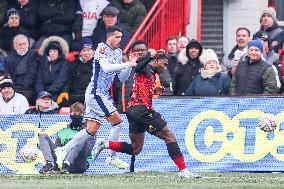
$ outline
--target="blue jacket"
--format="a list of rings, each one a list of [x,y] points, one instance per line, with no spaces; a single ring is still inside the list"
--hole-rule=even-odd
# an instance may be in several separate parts
[[[216,96],[229,95],[230,83],[230,78],[228,75],[221,73],[217,73],[211,78],[204,78],[200,75],[197,76],[192,82],[189,87],[187,91],[187,95],[194,96]]]

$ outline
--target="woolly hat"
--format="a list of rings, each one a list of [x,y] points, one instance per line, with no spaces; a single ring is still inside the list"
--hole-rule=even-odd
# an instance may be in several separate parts
[[[5,78],[1,80],[0,83],[0,90],[1,90],[6,87],[12,87],[14,90],[14,86],[15,87],[13,82],[12,79],[8,78]]]
[[[89,48],[93,49],[93,42],[87,37],[83,37],[80,42],[80,50],[84,49],[85,48]]]
[[[13,15],[19,16],[19,12],[14,8],[11,8],[7,10],[7,17],[9,17]]]
[[[248,44],[248,48],[252,47],[253,46],[258,48],[258,50],[259,48],[262,53],[263,51],[263,45],[261,41],[258,39],[257,39],[250,41]]]
[[[275,22],[276,20],[276,11],[271,7],[267,7],[269,8],[264,9],[261,15],[260,20],[261,22],[261,18],[262,18],[264,14],[268,14],[271,15],[271,16]]]
[[[209,49],[204,49],[203,52],[199,58],[200,62],[205,66],[207,62],[212,61],[214,61],[218,63],[219,65],[219,61],[217,56],[215,52],[213,51],[215,50]]]

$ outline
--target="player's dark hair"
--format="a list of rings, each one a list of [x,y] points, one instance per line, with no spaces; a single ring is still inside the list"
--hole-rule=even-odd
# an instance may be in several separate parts
[[[146,46],[147,50],[148,48],[148,43],[147,45],[146,41],[140,40],[136,40],[138,41],[135,41],[132,45],[131,49],[133,50],[135,46],[142,44]]]
[[[117,31],[122,33],[122,29],[117,26],[112,26],[106,29],[106,33],[107,37],[108,37],[113,34],[113,33]]]

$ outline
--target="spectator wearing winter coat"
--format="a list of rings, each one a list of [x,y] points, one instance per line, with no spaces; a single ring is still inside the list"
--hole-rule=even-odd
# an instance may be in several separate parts
[[[51,36],[59,36],[66,40],[69,46],[73,40],[72,33],[73,32],[75,33],[81,29],[80,21],[77,26],[76,17],[76,13],[78,4],[78,0],[39,0],[39,3],[37,11],[39,20],[40,29],[39,30],[40,34],[40,38],[35,44],[37,48],[41,45],[44,39]]]
[[[57,103],[52,100],[52,96],[49,92],[45,91],[42,91],[42,92],[38,94],[36,102],[36,106],[34,107],[32,107],[25,112],[25,114],[54,114],[58,113],[59,105],[58,107]]]
[[[52,100],[56,101],[61,92],[66,92],[66,87],[68,78],[69,66],[65,58],[69,48],[67,42],[63,38],[56,36],[52,36],[45,39],[42,44],[39,51],[40,56],[38,60],[39,68],[35,84],[36,93],[38,94],[43,91],[46,91],[52,94]]]
[[[193,39],[192,39],[184,49],[179,53],[178,58],[179,62],[177,66],[175,68],[172,81],[173,81],[173,94],[176,95],[185,95],[188,88],[190,84],[196,76],[200,74],[200,70],[203,66],[199,59],[199,58],[202,53],[202,46],[197,40]]]
[[[189,42],[189,38],[185,36],[181,36],[177,38],[176,45],[176,50],[175,54],[169,54],[168,59],[168,63],[167,68],[173,80],[173,77],[174,71],[177,65],[179,64],[178,55],[182,50],[183,49],[185,49]],[[175,40],[170,40],[173,41],[174,41]],[[168,42],[167,45],[168,47]],[[171,42],[173,43],[175,42]],[[174,46],[173,44],[172,46]]]
[[[100,42],[105,42],[107,38],[106,33],[106,29],[113,26],[116,26],[122,29],[122,39],[120,43],[120,48],[123,49],[126,45],[128,42],[130,38],[130,35],[125,26],[120,23],[119,24],[118,18],[119,10],[116,8],[112,6],[108,6],[104,8],[102,12],[102,18],[100,18],[96,27],[94,30],[92,37],[93,44],[95,50]]]
[[[203,68],[201,68],[201,74],[196,77],[191,83],[187,91],[187,94],[191,96],[216,96],[229,95],[230,83],[230,78],[227,74],[221,73],[221,66],[220,66],[218,58],[214,50],[210,49],[205,49],[199,59],[203,64]]]
[[[4,25],[0,27],[0,48],[1,48],[7,52],[13,49],[13,40],[16,35],[21,33],[26,35],[29,36],[27,32],[20,26],[20,18],[19,14],[21,14],[15,8],[11,8],[6,11],[7,15],[6,19],[4,19]]]
[[[29,103],[33,105],[35,102],[35,92],[34,85],[38,70],[38,64],[36,60],[38,55],[34,49],[30,49],[29,46],[29,41],[28,37],[22,34],[19,34],[14,37],[13,43],[14,49],[9,53],[5,60],[5,70],[11,74],[13,82],[14,82],[16,92],[17,92],[23,95],[28,99]]]
[[[239,95],[262,94],[277,94],[279,90],[277,86],[277,78],[273,69],[272,66],[262,59],[263,45],[261,41],[259,39],[253,40],[249,42],[248,47],[248,55],[241,58],[241,59],[237,67],[236,74],[233,75],[230,88],[230,94],[235,95]]]
[[[23,29],[30,35],[28,36],[36,40],[38,39],[38,29],[37,24],[38,26],[37,13],[38,1],[36,0],[15,0],[15,2],[12,6],[17,10],[19,11],[20,19],[20,24]]]
[[[277,38],[278,34],[282,32],[283,30],[279,27],[277,23],[276,12],[272,7],[267,7],[269,8],[264,9],[262,13],[260,18],[260,22],[261,26],[259,31],[256,32],[256,33],[260,31],[266,31],[268,34],[268,38],[270,42],[274,41],[275,38]],[[273,47],[278,44],[271,44]]]
[[[243,27],[241,27],[236,30],[236,39],[235,39],[237,44],[236,45],[229,53],[224,55],[221,64],[223,73],[225,73],[229,75],[231,78],[234,73],[235,73],[237,65],[239,60],[243,55],[247,54],[247,47],[248,43],[251,39],[250,36],[250,32],[247,28]]]
[[[58,98],[58,103],[62,102],[62,106],[70,106],[74,103],[78,101],[84,104],[85,102],[85,91],[90,81],[93,74],[92,69],[93,71],[93,58],[94,54],[93,45],[92,41],[87,37],[83,37],[81,40],[81,47],[80,54],[75,56],[75,60],[70,63],[69,78],[67,82],[67,89],[66,93],[61,95],[62,98]]]
[[[147,11],[144,5],[138,0],[112,0],[111,2],[113,6],[117,8],[120,12],[118,17],[121,24],[123,24],[127,29],[130,34],[133,35],[142,22],[145,16],[147,15]]]

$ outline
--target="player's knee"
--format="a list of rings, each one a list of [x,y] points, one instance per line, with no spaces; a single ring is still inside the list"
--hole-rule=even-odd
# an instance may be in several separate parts
[[[100,125],[98,122],[92,121],[88,121],[87,126],[87,132],[91,134],[91,135],[95,135],[96,134],[98,129],[99,129]]]
[[[87,130],[88,133],[94,136],[97,132],[97,129],[95,129],[92,127],[88,127]]]

